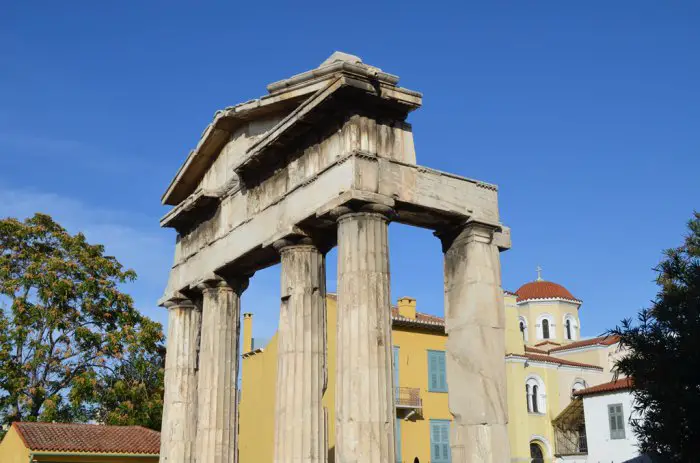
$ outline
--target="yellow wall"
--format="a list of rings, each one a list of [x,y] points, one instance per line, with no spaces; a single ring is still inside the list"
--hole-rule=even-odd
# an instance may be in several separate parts
[[[589,386],[608,381],[609,373],[591,369],[567,367],[525,360],[522,336],[519,330],[518,316],[524,312],[528,316],[530,335],[528,345],[536,344],[535,326],[538,315],[545,312],[555,316],[557,341],[563,340],[563,313],[570,312],[572,306],[546,303],[542,306],[533,303],[517,305],[514,296],[505,294],[507,352],[522,356],[506,363],[509,419],[509,434],[513,461],[529,461],[529,444],[537,436],[544,438],[543,450],[554,452],[553,428],[551,422],[569,402],[572,384],[578,379],[584,379]],[[393,327],[392,344],[399,347],[399,387],[419,388],[423,404],[422,412],[401,420],[402,461],[411,463],[416,456],[423,463],[430,461],[430,419],[451,419],[446,393],[428,391],[427,350],[445,350],[447,336],[441,332],[405,327]],[[239,463],[271,463],[273,458],[275,393],[277,364],[275,335],[263,351],[244,355],[242,362],[242,393],[240,405]],[[328,388],[322,401],[328,410],[329,426],[329,462],[333,462],[335,440],[334,399],[335,395],[336,313],[336,299],[329,295],[327,303]],[[525,392],[525,383],[529,375],[537,375],[546,386],[546,412],[542,414],[528,413]],[[566,357],[571,360],[602,366],[603,358],[607,362],[608,354],[605,348],[590,354]],[[406,417],[407,409],[397,410],[397,417]]]
[[[5,463],[27,463],[29,460],[29,450],[25,447],[24,443],[14,427],[11,427],[0,444],[0,462]]]
[[[518,307],[516,304],[516,296],[506,293],[504,298],[506,317],[506,352],[518,354],[523,354],[524,348],[523,338],[519,328],[519,312]]]
[[[401,438],[402,446],[401,453],[403,461],[412,463],[417,456],[421,462],[428,462],[430,458],[430,419],[451,420],[451,416],[449,412],[447,393],[439,392],[429,392],[428,387],[428,350],[444,351],[447,338],[444,334],[428,331],[418,331],[412,328],[394,328],[392,333],[393,345],[399,347],[399,383],[397,387],[419,388],[423,406],[422,413],[415,414],[407,420],[401,419]],[[406,412],[402,410],[397,412],[400,417],[406,416]]]
[[[275,394],[277,370],[277,333],[271,339],[263,352],[248,355],[243,357],[241,364],[241,396],[239,406],[239,459],[241,463],[252,462],[272,462],[273,456]]]
[[[429,462],[429,435],[430,419],[450,419],[446,393],[428,392],[427,350],[445,350],[446,335],[428,331],[417,332],[403,329],[393,329],[393,345],[399,347],[399,387],[420,388],[424,413],[420,416],[413,416],[401,424],[403,460],[411,463],[416,456],[423,462]],[[239,462],[244,463],[271,462],[273,458],[275,389],[277,365],[276,360],[276,334],[262,352],[244,355],[242,362],[242,390],[239,411]],[[328,410],[329,426],[329,453],[333,457],[335,442],[335,419],[334,415],[336,344],[335,328],[336,324],[336,299],[329,296],[327,303],[328,388],[324,396],[323,403]],[[407,413],[402,411],[401,416]]]
[[[595,346],[569,351],[556,352],[556,356],[565,360],[591,364],[598,365],[604,368],[607,375],[608,381],[612,379],[612,371],[615,362],[622,354],[618,349],[618,343],[611,346]]]
[[[239,406],[239,459],[241,463],[252,462],[272,462],[274,454],[274,416],[277,367],[277,334],[275,334],[263,351],[250,354],[244,353],[241,371],[242,376],[241,391],[241,398]],[[327,356],[328,384],[322,403],[328,410],[328,420],[329,434],[328,439],[329,453],[333,455],[335,443],[334,405],[335,389],[335,353],[336,300],[330,297],[326,299],[327,307]]]
[[[526,318],[528,323],[528,334],[527,345],[533,346],[544,341],[544,339],[539,339],[537,332],[537,325],[539,317],[546,314],[551,315],[554,325],[553,334],[550,327],[550,340],[560,344],[566,344],[580,340],[580,323],[577,304],[558,300],[551,301],[533,301],[521,303],[517,305],[518,314]],[[575,320],[576,328],[572,327],[573,340],[567,340],[565,336],[566,331],[564,321],[564,316],[568,314]]]

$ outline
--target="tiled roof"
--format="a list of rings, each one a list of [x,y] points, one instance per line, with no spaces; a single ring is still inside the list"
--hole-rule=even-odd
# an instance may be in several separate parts
[[[595,365],[578,362],[570,361],[547,355],[536,353],[526,351],[524,354],[507,354],[507,357],[520,358],[524,358],[528,360],[540,362],[560,365],[594,369],[602,371],[602,367]]]
[[[525,284],[516,291],[517,297],[517,302],[524,302],[529,300],[546,299],[562,299],[578,303],[582,302],[576,298],[565,288],[559,284],[547,281],[534,281]]]
[[[538,347],[549,345],[557,346],[561,346],[561,343],[559,343],[549,340],[544,341],[536,344],[534,345]]]
[[[557,352],[569,350],[583,347],[600,345],[598,346],[609,346],[619,342],[619,336],[602,336],[594,338],[578,341],[550,349],[549,352]]]
[[[545,350],[539,349],[535,347],[525,346],[524,350],[527,353],[546,354],[545,355],[549,353]]]
[[[574,392],[574,395],[579,396],[586,396],[629,389],[633,387],[633,382],[632,378],[627,377],[625,378],[618,378],[617,380],[584,389]]]
[[[392,307],[392,319],[401,319],[405,320],[431,323],[435,324],[444,325],[444,318],[437,316],[423,313],[419,312],[416,312],[416,318],[414,319],[404,317],[400,315],[397,307]]]
[[[417,312],[415,319],[404,317],[399,315],[392,309],[392,327],[409,327],[425,329],[444,333],[445,329],[445,323],[443,318],[427,314]]]
[[[140,454],[158,455],[160,448],[160,433],[140,426],[112,426],[87,424],[50,423],[32,422],[16,422],[11,425],[17,432],[29,450],[36,451],[111,453]]]

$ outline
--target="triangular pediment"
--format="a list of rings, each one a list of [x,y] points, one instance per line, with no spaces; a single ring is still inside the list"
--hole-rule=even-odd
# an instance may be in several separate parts
[[[247,102],[218,111],[211,122],[204,130],[197,145],[188,155],[176,174],[162,198],[163,204],[176,205],[183,201],[194,192],[224,146],[228,143],[235,132],[253,120],[278,114],[285,115],[292,111],[302,102],[307,95],[301,94],[284,99],[260,99]]]
[[[241,172],[263,162],[271,148],[278,147],[300,135],[309,128],[311,118],[326,118],[333,101],[352,99],[357,104],[364,98],[374,98],[374,110],[390,109],[402,119],[412,110],[420,106],[422,97],[419,93],[397,87],[398,77],[384,73],[378,68],[363,64],[358,57],[337,51],[315,69],[269,85],[269,95],[219,111],[204,131],[196,148],[192,150],[172,181],[162,199],[163,204],[178,205],[198,190],[203,179],[226,145],[238,131],[265,118],[279,121],[263,133],[251,135],[244,153],[239,154],[240,161],[231,167]]]

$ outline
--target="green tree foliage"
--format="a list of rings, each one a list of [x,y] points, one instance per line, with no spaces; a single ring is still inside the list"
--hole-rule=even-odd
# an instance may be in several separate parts
[[[639,439],[641,451],[656,456],[661,461],[684,462],[697,461],[700,450],[700,214],[696,212],[689,224],[689,231],[682,246],[665,251],[665,257],[657,267],[659,291],[651,308],[642,310],[638,316],[638,323],[633,324],[631,320],[625,320],[612,333],[620,336],[622,346],[629,349],[629,353],[616,364],[617,372],[634,378],[634,392],[637,416],[644,419],[633,420],[632,425]]]
[[[160,349],[154,352],[143,351],[130,357],[129,361],[121,362],[113,371],[106,375],[95,390],[95,401],[99,406],[97,414],[99,421],[114,425],[141,425],[153,429],[160,430],[163,407],[165,349]]]
[[[23,222],[10,218],[0,220],[0,376],[0,425],[16,421],[82,421],[96,419],[107,422],[141,424],[156,428],[160,426],[160,409],[162,402],[162,360],[159,354],[163,339],[161,326],[140,314],[133,306],[133,299],[119,290],[119,285],[134,280],[136,276],[134,270],[125,270],[114,257],[104,255],[104,246],[88,244],[83,234],[71,235],[47,215],[37,214]]]

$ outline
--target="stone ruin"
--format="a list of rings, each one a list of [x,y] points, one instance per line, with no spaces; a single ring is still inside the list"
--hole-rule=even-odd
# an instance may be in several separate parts
[[[336,462],[394,463],[395,455],[388,226],[392,221],[434,230],[444,252],[445,305],[449,407],[453,417],[450,440],[453,462],[510,462],[507,426],[504,319],[499,252],[510,247],[510,230],[499,222],[497,186],[417,165],[411,125],[405,121],[409,113],[421,106],[422,94],[398,86],[399,77],[363,63],[359,57],[336,52],[317,68],[268,85],[268,95],[218,111],[164,193],[162,204],[173,206],[160,223],[177,231],[174,262],[161,304],[169,309],[161,463],[234,463],[237,459],[237,386],[241,297],[255,271],[281,262],[281,295],[274,451],[274,462],[327,462],[327,424],[322,399],[326,386],[325,305],[325,253],[338,246],[337,387],[335,393]]]

